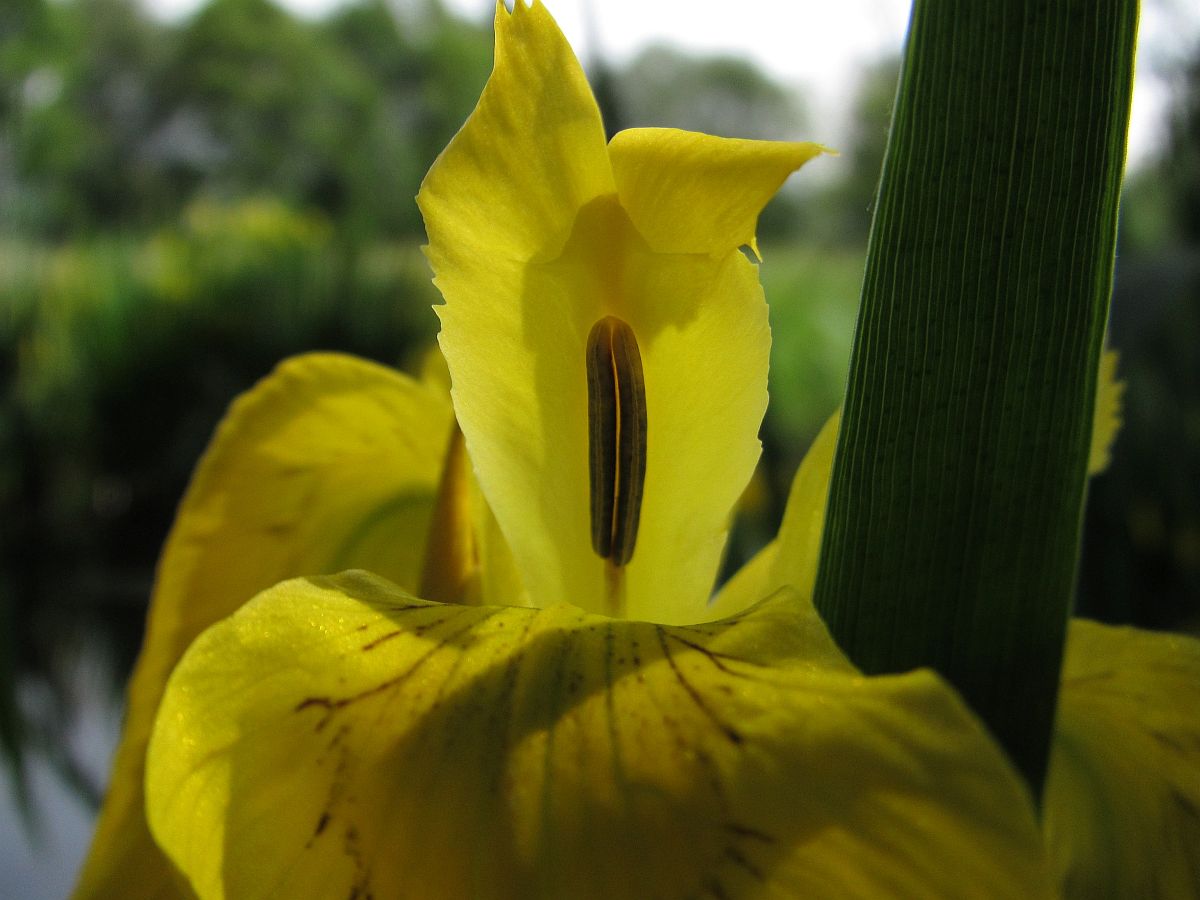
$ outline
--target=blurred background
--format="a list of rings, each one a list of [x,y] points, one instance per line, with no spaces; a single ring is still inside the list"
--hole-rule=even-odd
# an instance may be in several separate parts
[[[433,291],[419,249],[423,232],[413,199],[424,171],[472,109],[491,66],[491,3],[486,0],[208,0],[2,0],[0,11],[0,755],[0,876],[9,897],[62,897],[86,846],[120,721],[121,692],[137,649],[157,555],[192,467],[227,404],[286,356],[311,349],[339,349],[408,368],[434,340]],[[670,4],[549,2],[587,66],[611,130],[638,125],[668,125],[740,137],[813,139],[840,148],[841,157],[817,161],[790,183],[763,216],[760,233],[775,339],[764,457],[734,535],[730,564],[738,564],[773,535],[796,463],[842,393],[871,214],[908,10],[904,0],[848,0],[837,10],[797,3],[786,28],[772,22],[769,2]],[[1108,473],[1092,483],[1078,606],[1087,616],[1155,628],[1200,631],[1200,13],[1188,0],[1146,0],[1110,341],[1121,353],[1126,420]]]

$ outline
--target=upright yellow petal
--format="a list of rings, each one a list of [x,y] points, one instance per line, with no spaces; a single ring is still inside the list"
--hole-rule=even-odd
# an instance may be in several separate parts
[[[1151,897],[1167,900],[1200,899],[1200,641],[1180,635],[1160,634],[1075,620],[1069,630],[1059,710],[1044,804],[1046,836],[1068,900],[1138,900]]]
[[[577,58],[540,1],[529,7],[517,0],[510,14],[499,1],[495,10],[495,66],[474,113],[432,166],[417,196],[431,243],[427,251],[440,279],[460,280],[441,272],[449,261],[460,267],[478,259],[484,269],[502,260],[516,262],[556,255],[568,236],[577,211],[594,197],[613,191],[600,114]]]
[[[665,128],[640,128],[623,131],[614,136],[609,149],[620,202],[643,237],[655,251],[670,253],[720,253],[746,244],[758,252],[755,237],[758,215],[791,173],[827,149],[818,144],[735,139]]]
[[[447,305],[436,309],[442,322],[440,341],[452,376],[455,407],[481,486],[513,551],[534,602],[549,603],[568,595],[566,571],[574,560],[556,553],[557,531],[578,485],[563,485],[561,419],[586,428],[561,412],[572,405],[571,376],[583,381],[583,351],[569,352],[578,337],[577,302],[569,292],[530,285],[527,273],[532,260],[557,257],[572,231],[580,208],[614,190],[600,115],[577,59],[542,5],[527,7],[519,0],[511,14],[496,6],[496,66],[476,110],[430,171],[417,198],[430,236],[427,254]]]
[[[669,131],[632,132],[605,146],[598,112],[578,63],[543,7],[517,5],[511,15],[498,8],[496,66],[478,108],[432,169],[418,198],[429,229],[428,254],[443,296],[441,342],[452,376],[455,407],[478,477],[534,605],[569,601],[586,609],[673,622],[695,617],[708,598],[724,544],[728,514],[752,472],[760,450],[757,433],[765,407],[769,328],[757,271],[737,250],[752,239],[758,213],[788,173],[820,150],[814,145],[735,141]],[[631,327],[643,366],[647,422],[645,486],[634,554],[618,575],[592,548],[586,343],[594,324],[611,315]]]
[[[266,587],[290,576],[368,565],[415,589],[421,562],[427,522],[452,416],[445,395],[377,365],[343,356],[316,354],[291,359],[234,403],[193,477],[160,561],[143,648],[129,688],[126,722],[92,846],[74,896],[78,898],[162,898],[182,896],[176,875],[148,834],[144,816],[143,774],[146,743],[170,671],[196,635]]]
[[[698,897],[911,898],[1033,898],[1050,896],[1037,823],[1020,781],[951,690],[928,673],[868,680],[828,658],[828,636],[805,648],[793,601],[786,597],[724,624],[680,628],[606,619],[563,605],[548,610],[447,606],[415,600],[372,576],[351,572],[335,578],[299,580],[279,585],[201,636],[175,671],[153,739],[147,780],[150,818],[156,835],[204,898],[327,897],[632,900]]]

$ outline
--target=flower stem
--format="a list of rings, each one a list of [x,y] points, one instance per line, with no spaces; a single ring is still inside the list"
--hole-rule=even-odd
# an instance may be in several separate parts
[[[1138,11],[1137,0],[916,0],[872,231],[842,427],[834,468],[815,601],[840,644],[860,668],[875,674],[931,665],[952,683],[991,729],[1037,794],[1044,780],[1065,630],[1073,596],[1096,378],[1110,298],[1120,180],[1124,161]]]

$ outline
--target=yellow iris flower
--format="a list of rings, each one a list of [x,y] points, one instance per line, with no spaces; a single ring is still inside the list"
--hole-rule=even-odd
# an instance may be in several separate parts
[[[246,898],[1100,897],[1194,897],[1200,865],[1200,646],[1193,640],[1073,623],[1042,821],[1017,773],[956,693],[930,671],[865,678],[837,650],[810,602],[838,418],[825,427],[797,474],[779,536],[709,602],[731,510],[757,461],[770,335],[751,250],[758,212],[789,174],[822,150],[816,145],[740,141],[654,128],[623,132],[606,144],[599,114],[576,59],[544,8],[496,9],[496,67],[476,111],[430,172],[418,198],[428,226],[453,407],[436,372],[419,381],[352,358],[319,354],[290,360],[235,404],[196,473],[164,553],[110,790],[76,896]],[[631,556],[601,558],[592,532],[620,514],[597,497],[595,421],[629,401],[589,397],[589,335],[612,316],[637,345],[642,375],[614,360],[616,381],[642,391],[644,431],[624,423],[614,446],[645,459]],[[615,495],[629,497],[628,469],[619,470]],[[368,568],[325,578],[296,575]]]

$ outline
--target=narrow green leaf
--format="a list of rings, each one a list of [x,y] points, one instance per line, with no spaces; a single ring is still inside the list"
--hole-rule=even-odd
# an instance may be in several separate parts
[[[932,665],[952,682],[992,729],[1037,792],[1044,775],[1065,629],[1074,587],[1095,383],[1110,295],[1119,187],[1124,158],[1138,11],[1136,0],[916,0],[870,245],[815,599],[838,641],[858,665],[872,674]]]

